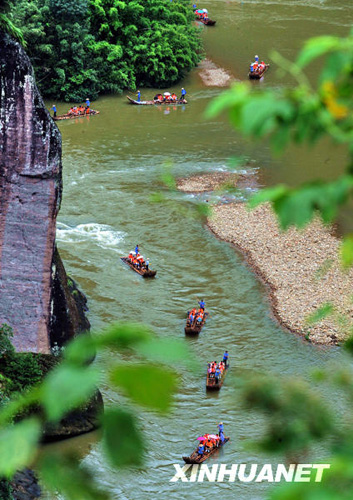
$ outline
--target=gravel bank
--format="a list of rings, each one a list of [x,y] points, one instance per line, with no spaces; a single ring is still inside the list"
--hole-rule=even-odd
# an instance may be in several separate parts
[[[250,212],[243,203],[214,206],[214,213],[207,224],[217,237],[231,243],[243,253],[248,263],[268,286],[271,304],[274,314],[281,324],[289,330],[305,337],[318,344],[336,344],[346,339],[353,324],[353,270],[344,273],[340,267],[338,255],[340,243],[319,220],[315,220],[304,230],[291,229],[286,232],[280,231],[276,218],[269,205],[263,205]],[[322,304],[330,301],[334,306],[334,312],[319,322],[310,325],[307,320],[308,316],[314,313]]]
[[[226,172],[210,172],[179,179],[177,182],[178,189],[184,192],[191,193],[199,193],[213,191],[221,188],[224,184],[228,187],[242,187],[247,179],[249,183],[248,176]]]

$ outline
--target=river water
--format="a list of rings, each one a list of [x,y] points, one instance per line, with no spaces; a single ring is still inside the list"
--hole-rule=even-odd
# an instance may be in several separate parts
[[[169,161],[176,176],[228,169],[231,156],[245,156],[243,171],[258,175],[264,186],[283,181],[293,185],[320,175],[330,178],[344,167],[345,152],[324,141],[311,150],[292,148],[281,158],[272,158],[268,146],[247,142],[232,130],[225,116],[207,122],[203,116],[206,105],[223,89],[205,86],[196,68],[182,83],[188,93],[189,105],[174,108],[136,107],[128,105],[125,96],[104,96],[91,106],[102,111],[99,116],[59,123],[63,138],[64,196],[58,223],[58,245],[67,270],[87,296],[90,308],[89,317],[95,329],[117,320],[142,320],[153,327],[160,337],[184,338],[185,311],[195,304],[197,297],[204,297],[211,317],[198,339],[184,339],[201,362],[220,358],[225,349],[229,350],[233,376],[256,371],[309,378],[310,371],[327,363],[341,363],[344,355],[336,348],[318,348],[281,329],[272,318],[264,289],[244,263],[243,258],[228,245],[217,240],[200,221],[183,217],[174,205],[154,205],[149,201],[150,194],[161,189],[160,176]],[[84,462],[94,469],[97,480],[108,487],[113,498],[126,499],[184,498],[189,499],[206,495],[221,495],[222,499],[264,499],[272,486],[265,483],[170,483],[175,463],[182,464],[181,456],[191,451],[199,434],[216,431],[217,423],[222,420],[231,439],[219,457],[208,463],[282,463],[284,458],[262,455],[248,450],[243,444],[263,433],[263,420],[241,408],[229,377],[219,394],[206,395],[204,370],[195,375],[184,369],[172,414],[165,419],[147,411],[140,412],[140,422],[149,446],[145,469],[116,473],[102,457],[99,443],[92,434],[69,442],[84,454]],[[353,20],[353,7],[350,0],[292,0],[236,1],[214,0],[197,5],[208,8],[211,17],[217,20],[216,27],[202,27],[207,58],[239,80],[246,79],[248,65],[255,53],[267,61],[273,49],[279,50],[286,58],[293,59],[304,40],[311,36],[325,34],[347,35]],[[144,281],[119,261],[137,242],[158,272],[156,280]],[[289,77],[282,77],[272,66],[264,80],[253,85],[278,86],[294,84]],[[345,411],[341,397],[327,386],[323,391],[326,399],[335,402],[338,414]],[[126,401],[108,387],[102,387],[106,405]],[[325,447],[318,446],[305,459],[311,463],[325,459]],[[189,194],[165,195],[176,199],[184,207],[190,207],[194,200]],[[152,98],[155,89],[141,89],[143,98]],[[58,104],[59,111],[64,112],[68,105]],[[181,84],[172,89],[180,92]]]

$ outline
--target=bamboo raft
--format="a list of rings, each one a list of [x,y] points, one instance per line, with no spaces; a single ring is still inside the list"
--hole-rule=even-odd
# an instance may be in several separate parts
[[[127,257],[122,257],[121,260],[137,273],[143,277],[146,278],[151,278],[156,276],[157,271],[153,270],[147,270],[144,268],[138,268],[135,266],[130,262],[129,261]]]
[[[224,382],[229,366],[227,364],[223,372],[223,375],[219,380],[217,384],[214,376],[210,377],[210,375],[207,371],[206,388],[208,390],[220,390]]]
[[[87,115],[87,113],[81,114],[69,114],[61,115],[54,117],[53,118],[54,121],[66,120],[68,119],[81,118],[99,114],[101,112],[92,109]]]
[[[206,20],[201,18],[196,20],[201,21],[204,25],[209,26],[213,26],[217,23],[216,22],[215,20],[207,19]]]
[[[250,79],[260,79],[268,69],[270,65],[268,64],[266,64],[264,68],[262,68],[259,70],[254,70],[253,72],[249,71],[249,75],[248,73]]]
[[[187,100],[185,99],[179,99],[176,101],[172,100],[160,101],[148,100],[150,101],[139,101],[135,100],[128,96],[126,96],[130,103],[136,105],[176,105],[187,104]]]
[[[230,438],[229,437],[225,437],[225,439],[223,443],[218,443],[220,444],[216,447],[212,448],[209,452],[205,452],[203,455],[199,455],[197,451],[197,449],[189,456],[184,456],[182,457],[186,464],[198,464],[202,463],[206,460],[213,454],[228,442]]]
[[[196,335],[200,333],[202,328],[204,325],[207,317],[209,313],[205,310],[204,315],[204,316],[201,322],[198,323],[196,319],[196,314],[192,324],[191,324],[188,318],[186,324],[185,329],[185,334],[188,335]]]

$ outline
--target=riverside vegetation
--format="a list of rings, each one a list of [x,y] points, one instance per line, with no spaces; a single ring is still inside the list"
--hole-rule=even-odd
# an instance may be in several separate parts
[[[72,101],[82,101],[89,97],[94,100],[100,93],[119,92],[127,88],[134,90],[139,86],[150,87],[166,87],[178,82],[200,59],[201,42],[198,28],[192,25],[194,17],[189,0],[124,0],[17,0],[9,3],[8,20],[22,32],[28,54],[34,67],[37,84],[43,96],[52,96],[59,100]]]

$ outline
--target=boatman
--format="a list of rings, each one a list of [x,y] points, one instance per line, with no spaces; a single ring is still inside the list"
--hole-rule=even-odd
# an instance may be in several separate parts
[[[198,447],[198,451],[197,449],[198,455],[202,456],[204,454],[204,450],[205,448],[203,444],[200,444]]]
[[[223,435],[224,429],[223,422],[220,422],[218,425],[219,432],[218,434],[220,437],[222,433]]]
[[[200,309],[202,309],[204,312],[205,308],[205,303],[202,298],[198,303],[199,303]]]
[[[86,99],[86,108],[89,109],[90,107],[90,101],[87,97]]]
[[[138,89],[137,94],[137,101],[140,102],[141,100],[141,93]]]
[[[52,108],[49,109],[53,110],[53,116],[56,117],[57,113],[57,109],[55,103],[54,105],[53,103]]]
[[[139,245],[136,245],[135,249],[136,257],[139,253]]]
[[[185,89],[183,87],[181,90],[181,96],[180,100],[185,100],[186,93],[187,93]]]
[[[225,351],[223,357],[223,361],[226,367],[228,366],[228,361],[229,355],[228,351]]]

